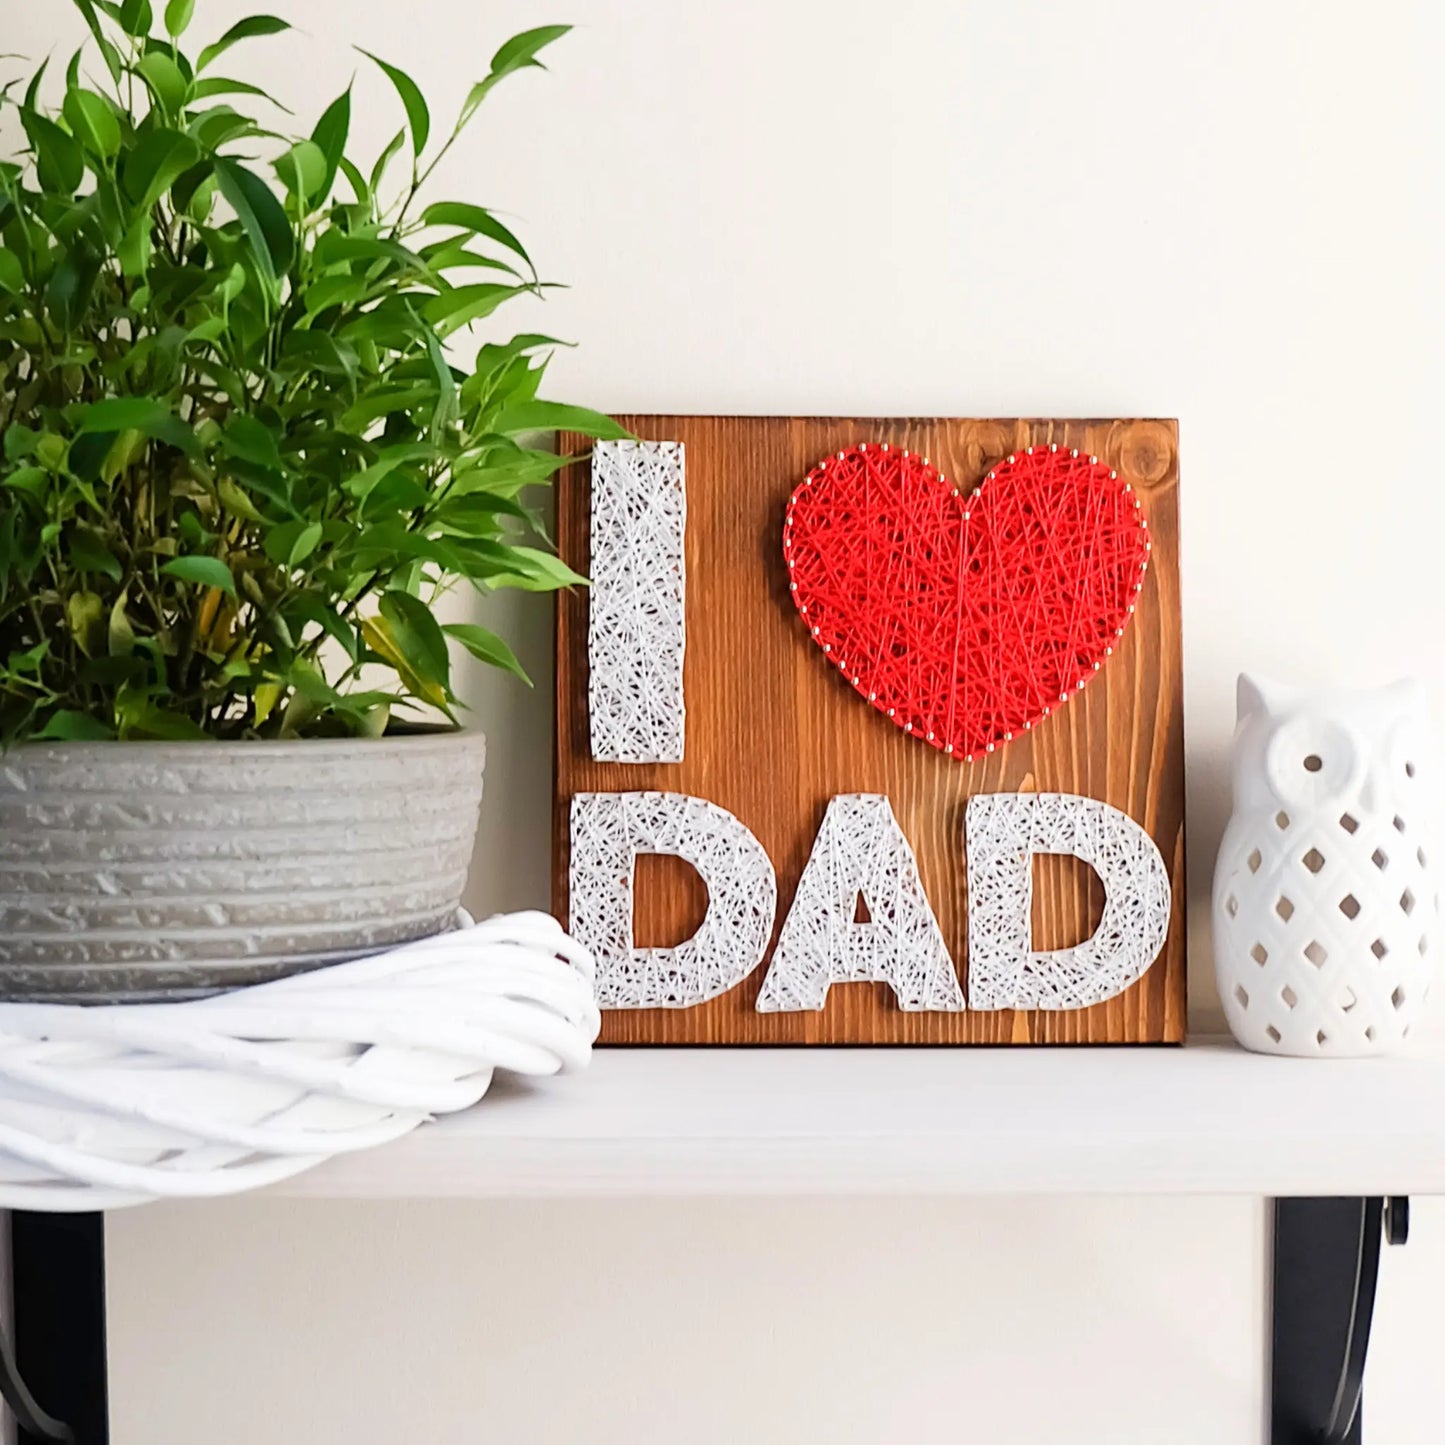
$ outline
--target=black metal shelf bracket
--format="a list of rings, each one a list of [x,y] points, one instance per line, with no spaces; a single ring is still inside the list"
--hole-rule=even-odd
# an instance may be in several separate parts
[[[0,1343],[0,1387],[17,1420],[19,1445],[106,1445],[109,1439],[106,1340],[104,1225],[101,1213],[53,1214],[15,1211],[9,1215],[14,1355],[6,1342]]]
[[[1382,1238],[1397,1246],[1408,1238],[1409,1202],[1405,1197],[1278,1198],[1274,1211],[1271,1445],[1361,1445],[1363,1379],[1374,1307]]]

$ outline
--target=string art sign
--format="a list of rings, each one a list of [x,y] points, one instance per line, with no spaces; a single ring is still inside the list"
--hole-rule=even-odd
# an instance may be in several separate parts
[[[1184,1029],[1183,751],[1179,651],[1177,426],[1171,421],[867,420],[632,416],[620,419],[639,440],[602,444],[561,475],[558,546],[593,584],[559,599],[554,907],[597,958],[604,1043],[1026,1043],[1179,1041]]]

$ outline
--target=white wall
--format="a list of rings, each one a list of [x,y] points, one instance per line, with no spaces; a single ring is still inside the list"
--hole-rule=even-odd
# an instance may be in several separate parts
[[[445,170],[445,190],[515,212],[544,272],[572,284],[524,322],[582,343],[556,362],[554,393],[619,410],[811,413],[1178,415],[1182,434],[1191,868],[1200,894],[1226,807],[1222,761],[1239,667],[1345,682],[1420,672],[1445,716],[1438,559],[1445,501],[1433,424],[1445,375],[1445,227],[1439,187],[1441,10],[1420,0],[888,0],[579,0],[547,7],[520,0],[270,0],[310,35],[255,47],[249,69],[310,122],[359,62],[345,48],[359,42],[408,67],[449,112],[509,29],[564,18],[582,23],[551,64],[505,88]],[[977,1418],[982,1440],[1118,1445],[1262,1438],[1262,1210],[1249,1202],[518,1207],[346,1207],[260,1201],[118,1215],[111,1228],[117,1445],[497,1440],[902,1442],[947,1436]],[[479,712],[494,744],[474,900],[487,909],[546,901],[550,621],[536,609],[518,624],[538,693],[479,683]],[[1413,1248],[1390,1258],[1370,1405],[1372,1434],[1395,1445],[1434,1440],[1438,1390],[1427,1353],[1445,1273],[1445,1211],[1421,1209]],[[65,52],[63,6],[8,2],[5,50]],[[377,149],[399,122],[384,84],[365,75],[357,128]],[[1195,1025],[1217,1020],[1204,939],[1195,930]],[[240,5],[200,0],[203,29],[219,31]]]

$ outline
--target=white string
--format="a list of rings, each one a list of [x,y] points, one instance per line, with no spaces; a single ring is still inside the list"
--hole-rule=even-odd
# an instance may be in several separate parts
[[[763,961],[776,913],[776,881],[773,867],[757,838],[729,812],[703,799],[664,792],[580,793],[572,799],[569,878],[570,926],[573,936],[596,957],[598,1001],[603,1008],[691,1007],[727,992]],[[633,903],[635,860],[642,852],[679,856],[696,868],[709,892],[705,920],[691,938],[671,948],[638,948],[634,946]]]
[[[589,594],[589,699],[591,750],[595,760],[615,762],[681,762],[684,756],[685,718],[683,675],[685,644],[685,448],[678,442],[620,441],[596,443],[592,463],[590,587]]]
[[[833,797],[802,875],[756,1007],[763,1012],[822,1010],[832,983],[868,981],[889,983],[902,1010],[961,1011],[965,1007],[954,964],[924,892],[914,855],[885,796],[858,794]],[[870,921],[855,922],[856,904],[861,896]]]
[[[1122,812],[1103,802],[1071,794],[997,794],[974,795],[966,809],[966,842],[969,897],[969,1007],[976,1009],[1077,1009],[1117,996],[1141,977],[1157,956],[1168,930],[1171,894],[1169,878],[1158,849],[1145,830]],[[1094,867],[1107,894],[1100,924],[1092,937],[1071,948],[1038,953],[1030,947],[1034,853],[1069,853]]]

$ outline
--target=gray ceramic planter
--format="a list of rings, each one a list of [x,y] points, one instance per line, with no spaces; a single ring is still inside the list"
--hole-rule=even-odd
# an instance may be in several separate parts
[[[134,1000],[193,996],[263,981],[365,954],[447,928],[456,914],[472,851],[481,797],[485,742],[481,733],[462,731],[377,739],[280,742],[66,743],[21,746],[0,757],[0,998],[67,1001]]]

